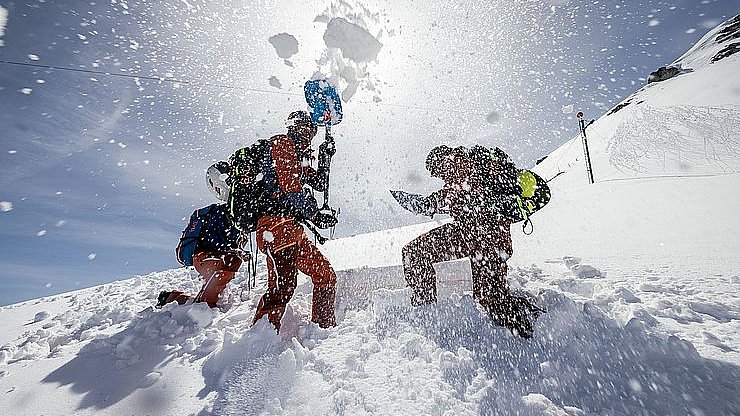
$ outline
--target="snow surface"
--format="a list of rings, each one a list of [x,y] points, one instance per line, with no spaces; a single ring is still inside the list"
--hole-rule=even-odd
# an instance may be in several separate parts
[[[249,328],[267,274],[260,258],[256,289],[246,289],[247,274],[239,272],[216,310],[201,304],[152,308],[159,290],[175,287],[194,292],[200,283],[194,270],[170,270],[0,308],[0,391],[1,414],[215,414],[337,414],[698,415],[740,415],[740,252],[738,130],[725,128],[738,120],[740,56],[734,55],[713,64],[696,59],[691,71],[641,89],[626,100],[627,106],[599,119],[587,129],[596,183],[587,184],[579,136],[558,149],[535,168],[543,177],[552,178],[553,201],[532,217],[535,229],[529,237],[514,226],[514,254],[508,280],[513,289],[530,291],[548,312],[540,317],[532,340],[523,340],[490,323],[470,296],[469,263],[465,260],[436,265],[440,299],[437,304],[413,309],[404,285],[399,249],[411,239],[445,220],[334,240],[321,248],[338,270],[337,327],[326,331],[309,322],[311,286],[304,278],[287,310],[279,337],[264,320]]]

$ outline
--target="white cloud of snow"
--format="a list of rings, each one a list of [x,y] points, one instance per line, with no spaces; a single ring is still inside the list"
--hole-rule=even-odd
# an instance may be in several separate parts
[[[345,58],[358,62],[365,62],[375,60],[379,52],[383,45],[372,35],[365,29],[358,25],[350,22],[343,18],[334,18],[329,21],[327,28],[323,36],[324,41],[327,47],[340,49]]]
[[[13,205],[11,202],[7,201],[0,201],[0,211],[4,212],[8,212],[12,210],[13,209]]]
[[[327,23],[327,27],[323,35],[323,40],[326,48],[319,62],[319,69],[313,78],[328,78],[332,84],[339,86],[343,101],[349,101],[359,89],[363,88],[375,92],[375,84],[370,80],[371,74],[368,67],[371,62],[377,61],[378,55],[383,46],[378,37],[371,34],[370,27],[376,27],[381,30],[386,29],[380,22],[379,15],[361,7],[361,12],[347,4],[342,3],[334,5],[319,16],[315,21]],[[376,94],[376,102],[382,99]]]

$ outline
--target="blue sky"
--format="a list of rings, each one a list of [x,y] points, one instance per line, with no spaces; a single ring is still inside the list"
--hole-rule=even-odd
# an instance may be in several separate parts
[[[0,64],[0,201],[12,203],[12,209],[0,213],[0,305],[177,266],[173,252],[185,220],[193,209],[213,202],[203,183],[207,165],[257,138],[281,132],[286,113],[303,105],[301,85],[317,71],[338,71],[321,63],[327,52],[321,38],[326,24],[313,18],[327,11],[327,2],[156,2],[0,1],[7,14],[0,60],[188,80],[188,85]],[[577,134],[574,115],[562,113],[563,105],[584,110],[588,117],[597,117],[643,84],[649,72],[674,60],[715,25],[739,12],[734,1],[622,1],[606,2],[554,0],[550,2],[425,2],[424,8],[413,2],[335,2],[328,11],[331,16],[359,19],[384,44],[376,61],[363,65],[366,80],[345,107],[345,121],[335,128],[339,151],[333,173],[332,201],[343,209],[336,236],[349,235],[421,221],[393,205],[388,189],[428,192],[438,185],[422,171],[426,151],[441,143],[500,145],[523,165],[528,165]],[[266,39],[282,31],[297,37],[300,52],[285,63]],[[272,75],[281,81],[281,89],[269,85]]]

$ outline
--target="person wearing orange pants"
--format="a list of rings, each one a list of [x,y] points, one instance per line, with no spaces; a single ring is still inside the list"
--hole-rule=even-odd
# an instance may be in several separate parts
[[[260,300],[253,323],[266,316],[278,331],[285,308],[294,293],[298,271],[308,274],[314,284],[312,321],[325,328],[335,325],[334,306],[336,275],[329,262],[306,236],[301,223],[310,222],[321,229],[332,228],[338,222],[333,213],[322,212],[307,187],[320,192],[328,188],[328,166],[319,165],[318,170],[311,168],[311,142],[317,133],[317,128],[306,111],[294,111],[287,117],[288,132],[270,137],[260,168],[263,193],[258,201],[260,214],[256,227],[256,236],[259,249],[266,254],[268,265],[268,288]],[[233,204],[232,217],[241,218],[240,210],[254,208],[254,201],[236,199]],[[248,166],[248,161],[241,156],[246,153],[238,150],[230,159],[235,166]],[[245,181],[237,174],[231,180],[238,184]],[[238,172],[249,172],[248,168],[234,170]],[[322,152],[334,152],[326,147]]]
[[[157,307],[161,307],[170,302],[175,301],[182,305],[188,301],[201,302],[207,302],[210,307],[215,307],[221,293],[232,279],[241,266],[243,253],[241,249],[247,236],[234,226],[226,204],[212,204],[208,209],[192,255],[192,265],[198,272],[203,280],[203,285],[199,293],[194,297],[178,290],[159,292]],[[178,245],[178,257],[183,254]],[[182,264],[190,264],[189,261]]]
[[[254,322],[266,315],[278,331],[287,304],[292,297],[297,284],[297,275],[299,271],[309,276],[313,282],[312,321],[324,328],[335,326],[334,306],[336,275],[328,260],[308,238],[302,227],[294,218],[265,216],[258,221],[257,240],[258,247],[266,254],[268,266],[268,286],[257,307]]]
[[[193,266],[200,275],[203,280],[203,285],[199,294],[195,297],[180,291],[162,292],[166,295],[159,294],[165,299],[160,299],[160,303],[165,304],[174,301],[181,305],[191,300],[198,302],[205,302],[211,307],[215,307],[221,293],[232,279],[241,266],[242,260],[238,255],[232,253],[210,252],[198,252],[193,257]]]

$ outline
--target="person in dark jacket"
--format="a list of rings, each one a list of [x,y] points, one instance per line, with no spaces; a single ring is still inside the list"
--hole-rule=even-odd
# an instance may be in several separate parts
[[[239,269],[242,263],[242,256],[246,254],[241,250],[247,236],[234,227],[231,219],[228,214],[227,204],[212,204],[207,215],[207,220],[202,231],[193,256],[193,265],[203,280],[203,285],[198,295],[193,296],[177,290],[171,291],[163,291],[159,294],[157,306],[159,307],[174,301],[181,305],[190,301],[199,302],[205,302],[211,307],[215,307],[222,291],[223,291]]]
[[[328,170],[311,168],[311,142],[317,133],[317,128],[306,111],[294,111],[288,117],[288,134],[275,135],[267,141],[266,156],[260,178],[265,191],[260,201],[260,213],[256,227],[256,237],[258,248],[266,254],[268,266],[268,283],[266,291],[260,300],[254,318],[254,324],[265,315],[278,331],[287,304],[292,297],[297,285],[298,270],[309,276],[313,284],[312,315],[311,320],[323,328],[336,326],[334,309],[336,274],[328,260],[306,235],[302,223],[309,221],[318,227],[324,229],[333,227],[337,222],[335,215],[320,211],[311,193],[305,190],[304,185],[320,192],[326,189]],[[232,164],[239,164],[241,150],[231,157]],[[236,199],[235,216],[239,217],[240,201]],[[235,177],[235,183],[240,184],[240,177]],[[238,184],[234,191],[239,192]]]
[[[435,214],[449,214],[454,220],[430,231],[409,242],[402,250],[404,274],[411,291],[411,303],[416,306],[437,302],[435,263],[469,257],[472,270],[473,296],[496,323],[507,327],[517,334],[526,338],[530,337],[534,329],[528,315],[528,299],[512,296],[507,285],[507,261],[513,254],[510,227],[510,215],[513,207],[511,195],[518,192],[515,168],[506,154],[499,149],[492,151],[481,146],[471,148],[439,146],[430,151],[425,166],[432,176],[444,180],[443,188],[422,199],[416,200],[411,211],[431,216]]]

